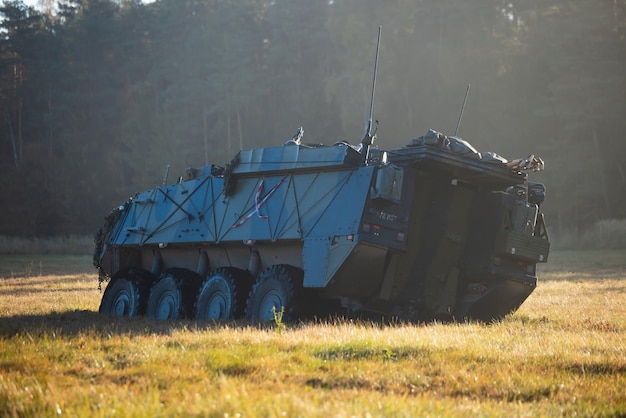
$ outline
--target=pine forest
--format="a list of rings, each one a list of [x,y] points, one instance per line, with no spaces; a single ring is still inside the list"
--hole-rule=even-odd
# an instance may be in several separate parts
[[[545,211],[552,232],[587,228],[604,219],[626,219],[626,0],[219,0],[88,0],[40,1],[35,8],[19,1],[4,0],[0,7],[0,236],[50,236],[64,234],[93,234],[109,211],[136,193],[162,184],[167,165],[171,182],[188,167],[228,163],[240,149],[281,145],[302,126],[305,132],[303,142],[331,144],[340,140],[359,143],[368,118],[378,26],[382,31],[373,117],[379,121],[377,145],[383,149],[403,146],[429,129],[454,134],[467,86],[471,86],[458,134],[480,151],[492,151],[510,159],[536,154],[546,162],[545,172],[531,174],[532,180],[547,184]]]

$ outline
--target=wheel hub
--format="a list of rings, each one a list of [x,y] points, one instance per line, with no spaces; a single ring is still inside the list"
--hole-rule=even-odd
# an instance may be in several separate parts
[[[114,315],[119,316],[124,316],[129,313],[130,301],[130,297],[128,293],[124,291],[120,291],[115,297],[113,307],[113,311]]]
[[[168,319],[172,318],[175,314],[177,305],[175,296],[170,292],[166,292],[168,293],[163,294],[158,303],[157,309],[157,313],[156,317],[161,320]]]
[[[227,302],[223,294],[219,293],[215,293],[210,299],[207,308],[208,318],[215,319],[224,317],[226,310]]]
[[[272,289],[266,293],[260,305],[259,314],[259,320],[264,321],[269,321],[274,319],[274,309],[279,311],[284,304],[280,292],[276,290]]]

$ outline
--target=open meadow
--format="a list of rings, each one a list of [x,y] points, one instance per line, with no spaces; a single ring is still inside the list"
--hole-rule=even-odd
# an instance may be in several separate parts
[[[500,416],[626,416],[626,256],[623,250],[606,251],[554,251],[549,264],[540,266],[540,284],[518,312],[495,324],[391,324],[335,319],[261,327],[238,323],[216,324],[187,321],[163,322],[141,318],[123,320],[97,315],[101,295],[90,256],[0,256],[0,416],[110,416],[329,417]]]

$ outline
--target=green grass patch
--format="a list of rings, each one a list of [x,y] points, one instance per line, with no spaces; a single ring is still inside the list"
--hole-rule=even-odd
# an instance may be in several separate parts
[[[58,255],[89,255],[93,254],[94,246],[94,240],[93,236],[81,235],[68,235],[48,237],[35,237],[31,238],[0,235],[0,255],[47,255],[51,254]]]
[[[91,256],[85,255],[59,255],[55,254],[13,255],[0,254],[0,278],[23,277],[35,277],[57,275],[94,274],[96,270],[93,265]]]
[[[556,253],[553,258],[567,268],[548,265],[539,286],[517,313],[493,324],[382,324],[338,318],[326,321],[287,323],[277,333],[275,327],[259,327],[237,322],[220,324],[189,321],[157,321],[144,318],[122,319],[105,317],[96,313],[101,295],[94,272],[44,274],[30,277],[6,277],[0,281],[0,416],[271,416],[370,416],[374,417],[453,416],[620,416],[626,415],[626,340],[626,274],[612,252]],[[572,269],[575,260],[582,270]],[[82,269],[82,261],[72,268]]]
[[[597,250],[616,249],[626,250],[626,219],[605,219],[594,222],[595,223],[584,228],[573,228],[550,234],[553,247],[561,250],[566,249],[588,250],[593,249]]]
[[[548,264],[538,264],[538,275],[541,280],[552,280],[562,278],[601,278],[622,277],[626,276],[626,250],[559,250],[550,252]]]

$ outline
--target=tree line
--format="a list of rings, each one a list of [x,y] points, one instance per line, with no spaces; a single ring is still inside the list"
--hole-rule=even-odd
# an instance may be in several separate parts
[[[535,154],[546,160],[546,171],[532,177],[547,184],[546,212],[551,229],[583,228],[601,219],[626,217],[626,41],[626,0],[506,0],[388,0],[160,0],[146,4],[138,0],[65,0],[36,10],[19,1],[4,0],[0,12],[0,234],[34,236],[94,232],[110,209],[135,193],[161,184],[168,164],[172,173],[183,174],[185,167],[226,163],[241,149],[282,144],[303,125],[306,142],[330,144],[343,139],[357,144],[363,134],[368,113],[378,25],[383,28],[373,116],[380,121],[377,144],[383,148],[400,147],[430,128],[453,134],[467,84],[472,86],[458,134],[481,151],[494,151],[509,159]]]

